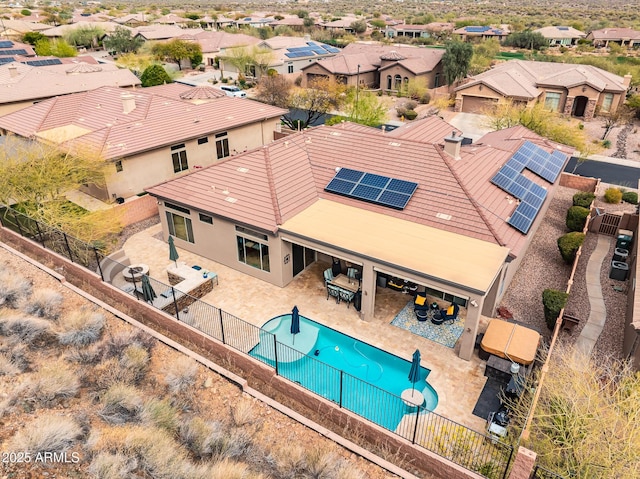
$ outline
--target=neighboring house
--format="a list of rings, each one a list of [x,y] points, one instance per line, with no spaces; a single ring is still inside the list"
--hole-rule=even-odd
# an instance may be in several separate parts
[[[470,78],[468,82],[456,88],[456,98],[455,111],[481,113],[501,99],[507,98],[524,105],[532,105],[537,102],[543,102],[547,108],[565,114],[590,120],[598,113],[613,113],[624,100],[632,77],[627,74],[624,78],[593,66],[588,65],[514,60],[496,65],[490,70]]]
[[[329,30],[334,32],[351,33],[355,33],[351,26],[354,22],[360,20],[355,17],[346,17],[336,20],[320,24],[323,29]]]
[[[134,28],[148,24],[151,17],[149,14],[141,13],[134,14],[129,14],[122,17],[118,17],[113,19],[112,21],[127,27]]]
[[[239,28],[245,27],[249,27],[258,28],[269,26],[275,19],[272,17],[249,16],[238,19],[233,22],[233,25]]]
[[[132,87],[140,85],[140,81],[129,69],[121,69],[114,65],[79,62],[75,63],[63,63],[60,59],[47,57],[43,58],[37,57],[32,59],[26,59],[22,62],[14,62],[0,65],[0,115],[5,115],[31,106],[42,101],[53,97],[92,90],[103,86],[120,87]]]
[[[0,117],[0,131],[4,134],[13,134],[84,151],[104,158],[110,165],[105,188],[100,190],[93,184],[83,189],[88,193],[103,200],[129,197],[141,193],[147,187],[208,165],[241,151],[261,146],[270,142],[285,110],[246,99],[228,97],[222,92],[212,87],[191,87],[176,83],[143,89],[127,90],[111,87],[104,87],[85,92],[50,99],[13,113]]]
[[[395,131],[393,137],[376,129],[345,123],[334,126],[321,126],[298,133],[184,176],[146,189],[158,201],[164,237],[173,236],[180,247],[283,288],[312,263],[319,260],[329,264],[336,257],[361,271],[361,319],[367,321],[375,317],[377,289],[390,276],[416,283],[444,301],[458,303],[465,311],[465,330],[460,341],[459,357],[469,360],[472,356],[481,315],[492,316],[543,218],[558,185],[560,173],[569,157],[570,149],[547,141],[520,126],[491,134],[480,144],[464,147],[458,135],[441,138],[434,144],[415,139],[416,123],[409,132]],[[538,177],[536,165],[524,161],[534,157],[553,163],[551,172]],[[455,129],[441,120],[427,119],[425,131],[435,128],[450,132]],[[504,169],[513,167],[512,182],[502,181]],[[525,156],[516,167],[511,159],[516,153]]]
[[[39,32],[49,38],[62,38],[67,34],[72,31],[80,29],[98,29],[107,34],[112,33],[116,29],[123,26],[111,21],[103,21],[101,22],[97,21],[93,22],[87,21],[81,21],[76,23],[62,25],[44,30]]]
[[[133,29],[132,36],[141,38],[145,41],[160,41],[169,40],[185,36],[193,36],[205,31],[199,28],[193,29],[182,28],[176,25],[146,25]]]
[[[173,13],[168,14],[160,17],[152,21],[151,23],[163,25],[174,25],[180,27],[184,27],[188,24],[193,22],[193,20],[186,18],[180,16]]]
[[[344,84],[354,86],[359,82],[362,87],[379,88],[387,92],[397,92],[407,85],[409,80],[423,78],[428,88],[434,88],[443,85],[443,70],[441,61],[445,50],[409,46],[360,43],[350,43],[335,57],[317,61],[303,68],[303,87],[317,78],[329,78]]]
[[[279,20],[275,20],[269,23],[269,27],[275,28],[279,26],[283,26],[288,27],[296,31],[303,31],[305,27],[304,24],[305,19],[297,16],[285,16],[285,18]],[[314,18],[314,25],[318,25],[318,20]]]
[[[510,32],[507,26],[496,27],[486,26],[465,26],[451,32],[455,35],[459,35],[462,41],[469,41],[484,40],[494,38],[501,42],[510,34]]]
[[[216,58],[224,54],[225,50],[236,47],[246,47],[256,45],[262,41],[259,38],[249,35],[244,34],[230,33],[223,31],[204,31],[192,35],[189,39],[196,42],[201,46],[203,57],[203,62],[207,65],[212,66],[216,64]]]
[[[31,32],[41,32],[50,29],[52,25],[48,25],[40,23],[35,23],[23,20],[13,20],[3,19],[0,23],[0,40],[21,40],[24,34]]]
[[[94,14],[82,12],[81,10],[75,10],[70,22],[75,24],[82,22],[106,22],[111,21],[114,17],[104,13],[98,13]]]
[[[586,39],[590,40],[595,47],[608,47],[612,42],[622,46],[626,46],[629,48],[636,48],[640,47],[640,32],[630,28],[604,28],[606,29],[594,30],[587,34]]]
[[[9,62],[8,59],[12,57],[18,56],[25,57],[32,57],[36,55],[35,51],[30,44],[21,43],[8,40],[0,38],[0,64]]]
[[[385,36],[388,38],[404,37],[413,38],[426,38],[435,37],[439,38],[452,32],[455,26],[451,23],[446,23],[434,22],[429,24],[421,25],[395,24],[387,26],[385,32]]]
[[[303,37],[277,36],[261,41],[255,45],[258,49],[267,52],[266,56],[269,61],[267,69],[272,69],[281,74],[289,74],[298,73],[311,62],[316,60],[333,56],[342,51],[335,47],[319,42],[311,41],[309,35]],[[249,77],[259,79],[261,75],[260,70],[254,65],[249,65],[247,71],[243,73]],[[237,68],[231,64],[229,60],[222,57],[221,62],[225,71],[237,73]]]
[[[539,33],[547,40],[550,46],[573,46],[577,44],[580,39],[584,38],[587,34],[572,27],[564,26],[549,26],[533,30],[533,33]]]

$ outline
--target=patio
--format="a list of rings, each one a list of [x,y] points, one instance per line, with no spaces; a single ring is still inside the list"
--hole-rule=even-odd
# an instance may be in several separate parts
[[[471,361],[465,361],[457,356],[455,348],[451,349],[392,325],[391,322],[406,305],[412,296],[386,288],[377,287],[375,318],[369,322],[361,321],[357,311],[342,302],[338,304],[331,297],[328,301],[322,271],[331,265],[316,261],[284,288],[279,287],[249,276],[195,254],[179,249],[180,261],[190,265],[199,265],[205,270],[218,274],[219,284],[201,299],[256,326],[261,326],[271,318],[290,311],[296,304],[302,315],[377,347],[409,360],[415,349],[421,349],[423,366],[431,370],[428,381],[438,393],[439,401],[436,412],[448,418],[479,431],[484,431],[485,421],[471,414],[486,380],[484,373],[484,364],[475,353]],[[167,267],[171,264],[168,245],[161,235],[161,225],[157,224],[130,237],[122,247],[132,262],[149,264],[149,275],[153,278],[168,284]]]

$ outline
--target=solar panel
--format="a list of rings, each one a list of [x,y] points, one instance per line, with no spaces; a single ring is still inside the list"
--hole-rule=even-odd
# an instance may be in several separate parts
[[[26,55],[27,53],[25,49],[13,49],[9,50],[0,50],[0,55],[8,56],[9,55],[13,56],[14,55]]]
[[[340,51],[340,49],[326,45],[323,45],[324,49],[331,53],[339,53]]]
[[[417,188],[417,183],[396,179],[381,175],[359,171],[346,168],[341,168],[325,188],[325,191],[401,210],[405,208],[408,202]]]
[[[526,153],[529,160],[525,167],[550,183],[554,183],[559,175],[566,161],[566,156],[557,150],[550,154],[536,145],[530,142],[526,142],[519,151],[526,147]]]
[[[14,59],[12,57],[8,57],[4,58],[0,57],[0,64],[5,64],[9,63],[14,62]]]
[[[10,48],[14,46],[14,43],[11,41],[0,41],[0,48]]]
[[[563,31],[568,31],[569,29],[569,27],[563,26],[558,26],[557,29]]]
[[[26,64],[32,66],[40,66],[57,65],[62,64],[61,60],[57,59],[45,59],[41,60],[30,60],[23,62]]]

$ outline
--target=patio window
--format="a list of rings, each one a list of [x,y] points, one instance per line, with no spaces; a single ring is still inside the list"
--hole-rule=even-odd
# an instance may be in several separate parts
[[[402,79],[400,75],[395,75],[394,80],[394,89],[399,91],[401,89],[402,85]]]
[[[198,138],[197,142],[199,146],[200,145],[208,143],[208,137],[204,136],[206,137]]]
[[[269,253],[269,249],[268,245],[255,240],[243,237],[244,236],[237,236],[238,258],[239,261],[255,268],[268,272],[270,271]]]
[[[187,155],[185,145],[185,143],[171,146],[173,166],[175,174],[180,172],[188,169]]]
[[[606,113],[610,112],[613,101],[613,93],[605,93],[602,104],[601,109],[601,111]]]
[[[288,64],[290,65],[287,65],[287,73],[293,73],[294,71],[294,66],[292,64]]]
[[[169,234],[185,241],[192,243],[194,243],[194,239],[191,219],[166,210],[167,223],[168,225]]]
[[[443,300],[447,302],[457,304],[462,307],[467,307],[468,299],[460,297],[435,289],[427,287],[426,290],[427,294]]]
[[[558,111],[560,102],[561,94],[556,92],[547,92],[545,96],[545,108],[554,111]]]
[[[217,159],[221,159],[229,156],[229,145],[227,132],[222,132],[224,133],[219,133],[215,135],[216,141],[216,145]]]

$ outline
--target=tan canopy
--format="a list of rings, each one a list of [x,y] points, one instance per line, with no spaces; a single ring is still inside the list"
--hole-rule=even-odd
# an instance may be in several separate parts
[[[492,319],[489,324],[482,340],[481,345],[482,349],[489,353],[518,363],[524,365],[528,365],[534,360],[540,339],[540,334],[533,330],[522,326],[497,319]]]

